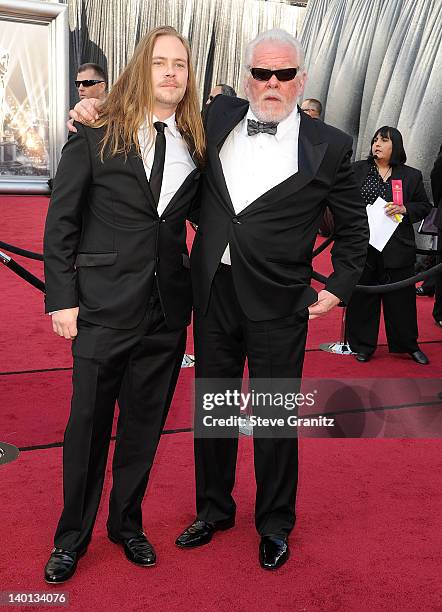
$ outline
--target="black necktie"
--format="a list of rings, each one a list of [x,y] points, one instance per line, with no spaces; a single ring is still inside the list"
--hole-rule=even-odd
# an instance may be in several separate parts
[[[266,123],[248,119],[247,122],[247,132],[250,137],[259,133],[266,133],[274,136],[277,132],[277,128],[278,124],[275,122],[270,122]]]
[[[150,186],[154,199],[156,205],[158,206],[163,176],[166,150],[166,139],[164,131],[166,124],[162,122],[154,122],[154,126],[157,132],[155,144],[154,158],[149,181]]]

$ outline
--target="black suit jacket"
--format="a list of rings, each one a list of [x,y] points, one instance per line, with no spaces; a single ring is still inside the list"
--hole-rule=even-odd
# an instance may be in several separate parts
[[[436,216],[436,224],[439,229],[442,230],[442,145],[441,147],[438,156],[436,159],[435,163],[430,175],[434,204],[438,209]]]
[[[394,166],[391,175],[392,180],[401,179],[403,188],[403,202],[408,212],[403,219],[382,251],[383,260],[386,268],[398,268],[413,265],[416,260],[416,253],[415,232],[412,224],[422,220],[430,211],[432,207],[425,191],[421,171],[405,165]],[[361,188],[367,176],[370,165],[366,159],[353,164],[356,178]]]
[[[55,179],[45,228],[44,247],[46,290],[46,312],[78,306],[80,319],[116,329],[129,329],[135,327],[143,318],[156,277],[161,302],[168,327],[172,329],[183,327],[189,323],[191,310],[191,290],[190,265],[186,243],[186,219],[197,189],[199,171],[195,169],[186,179],[159,218],[141,159],[133,148],[126,159],[122,154],[101,161],[99,155],[100,141],[103,137],[104,128],[92,128],[76,123],[78,132],[70,137],[64,148]]]
[[[301,113],[298,155],[299,171],[261,196],[236,216],[226,185],[219,156],[220,148],[231,131],[244,117],[248,109],[248,101],[218,95],[206,111],[207,164],[201,185],[201,205],[199,225],[191,255],[195,308],[204,313],[207,309],[212,281],[226,246],[230,244],[233,280],[242,309],[250,319],[258,321],[285,317],[315,302],[317,297],[316,291],[310,286],[312,270],[312,253],[317,233],[326,205],[330,205],[335,221],[336,238],[332,253],[334,271],[326,285],[327,289],[347,303],[364,267],[368,237],[367,217],[350,164],[352,142],[349,136],[334,128]]]

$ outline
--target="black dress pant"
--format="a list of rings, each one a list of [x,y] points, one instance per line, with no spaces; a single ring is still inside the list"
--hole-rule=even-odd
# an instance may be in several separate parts
[[[409,353],[417,351],[419,347],[417,343],[418,333],[415,286],[411,285],[400,290],[384,294],[356,292],[352,295],[346,311],[346,337],[352,350],[357,353],[372,354],[376,349],[377,345],[381,308],[382,303],[389,352],[396,353]],[[370,246],[365,267],[358,284],[365,285],[377,285],[393,283],[414,276],[414,265],[392,269],[385,268],[382,254]]]
[[[433,318],[437,321],[442,321],[442,272],[439,272],[435,277],[435,301],[433,311]],[[438,235],[437,259],[437,263],[442,263],[442,230],[439,230]]]
[[[113,486],[110,498],[108,530],[114,537],[121,539],[129,538],[143,531],[141,507],[155,453],[175,388],[185,348],[186,329],[170,330],[166,327],[157,292],[150,299],[144,320],[132,330],[115,330],[78,320],[78,337],[73,341],[73,392],[70,416],[64,438],[63,457],[64,507],[55,535],[55,546],[73,551],[84,550],[90,540],[102,492],[116,400],[119,395],[120,410],[113,464]]]
[[[236,296],[230,267],[221,264],[215,276],[208,310],[205,316],[194,314],[195,352],[195,374],[197,379],[207,378],[220,379],[224,378],[241,380],[247,357],[250,379],[293,379],[301,377],[304,357],[308,320],[308,310],[304,309],[287,318],[268,321],[255,322],[248,319],[243,312]],[[296,438],[254,438],[254,458],[256,485],[255,524],[260,535],[288,535],[295,524],[295,502],[298,474],[298,446]],[[237,435],[227,438],[195,438],[196,502],[198,519],[215,523],[235,516],[236,507],[232,494],[235,479],[238,439]]]

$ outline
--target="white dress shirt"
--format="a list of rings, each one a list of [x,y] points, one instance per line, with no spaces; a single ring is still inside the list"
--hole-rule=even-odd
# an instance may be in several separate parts
[[[175,113],[162,122],[167,126],[164,131],[166,140],[166,146],[165,163],[160,196],[158,206],[158,213],[160,217],[165,209],[186,178],[196,167],[192,159],[187,146],[176,125],[175,118]],[[157,132],[153,127],[154,134],[150,142],[146,124],[143,124],[139,130],[138,135],[142,157],[147,179],[149,180],[154,160],[155,139]],[[154,115],[153,122],[160,121]]]
[[[298,173],[298,143],[300,118],[297,106],[289,116],[278,124],[277,133],[273,135],[261,133],[251,136],[247,135],[247,119],[257,120],[250,107],[246,116],[232,131],[227,138],[220,151],[220,158],[225,179],[235,212],[239,213],[262,195],[294,174]],[[228,244],[221,261],[226,264],[231,265],[229,246]]]

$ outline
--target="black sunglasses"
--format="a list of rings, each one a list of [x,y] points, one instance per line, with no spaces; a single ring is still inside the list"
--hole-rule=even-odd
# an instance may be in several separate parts
[[[92,79],[88,79],[86,80],[76,80],[75,83],[76,88],[79,88],[81,84],[85,87],[90,87],[96,84],[104,82],[103,80]]]
[[[293,80],[296,76],[298,68],[289,68],[283,69],[273,70],[262,68],[250,68],[250,71],[254,79],[260,81],[269,81],[274,74],[278,80],[283,82]]]

